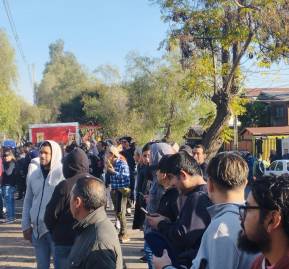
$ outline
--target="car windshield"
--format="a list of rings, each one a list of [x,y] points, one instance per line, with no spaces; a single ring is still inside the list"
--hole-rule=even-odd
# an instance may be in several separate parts
[[[275,170],[278,171],[283,171],[283,163],[282,162],[278,162]]]
[[[274,170],[277,163],[275,160],[272,164],[271,162],[271,164],[268,168],[268,170]]]

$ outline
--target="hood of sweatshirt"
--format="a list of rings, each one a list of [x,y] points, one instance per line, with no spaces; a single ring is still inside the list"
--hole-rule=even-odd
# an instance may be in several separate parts
[[[69,178],[81,173],[89,173],[89,162],[88,158],[86,154],[83,150],[79,148],[76,148],[66,156],[63,161],[63,174],[65,178]]]
[[[47,140],[42,143],[44,143],[48,142],[50,144],[52,152],[51,160],[50,165],[50,170],[54,170],[54,168],[56,168],[61,163],[62,159],[62,151],[59,145],[59,144],[54,141],[50,140]],[[40,147],[41,148],[42,144]]]
[[[157,166],[161,158],[165,155],[170,154],[174,154],[175,152],[174,150],[169,144],[161,142],[162,143],[155,143],[151,145],[151,152],[150,156],[151,166],[152,166],[156,169]]]

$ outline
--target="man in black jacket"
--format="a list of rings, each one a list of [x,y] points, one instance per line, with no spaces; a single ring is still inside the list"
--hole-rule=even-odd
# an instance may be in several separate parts
[[[68,260],[68,269],[123,269],[122,255],[118,236],[112,223],[107,216],[104,207],[106,203],[106,191],[104,183],[102,181],[91,176],[87,176],[79,179],[72,189],[70,197],[70,207],[72,215],[78,222],[74,227],[74,228],[78,235],[71,250]]]
[[[55,269],[61,269],[65,268],[66,261],[74,241],[76,235],[72,228],[75,222],[71,214],[69,206],[70,194],[72,188],[79,178],[89,174],[89,161],[87,156],[83,150],[79,148],[76,148],[66,156],[63,162],[63,174],[66,179],[57,185],[54,191],[51,199],[46,208],[45,217],[45,223],[52,236],[55,246]]]
[[[179,152],[169,157],[167,161],[167,175],[170,179],[171,183],[176,185],[180,193],[178,200],[179,215],[176,221],[172,222],[167,218],[161,215],[148,216],[147,218],[150,225],[161,233],[171,244],[176,253],[179,264],[190,267],[192,259],[196,256],[200,245],[202,236],[210,222],[210,217],[206,209],[207,207],[212,205],[212,204],[207,194],[207,188],[206,183],[202,177],[201,169],[193,157],[186,152]]]

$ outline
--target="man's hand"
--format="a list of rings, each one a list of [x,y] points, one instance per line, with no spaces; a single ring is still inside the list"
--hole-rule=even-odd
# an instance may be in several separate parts
[[[28,228],[27,230],[23,231],[23,235],[24,239],[30,241],[31,244],[32,242],[32,231],[33,231],[32,227]]]
[[[155,215],[150,215],[146,216],[147,220],[149,224],[152,228],[157,229],[157,227],[160,221],[167,219],[167,218],[163,216],[158,214],[153,214]]]
[[[163,253],[162,257],[157,257],[153,255],[153,262],[155,269],[161,269],[166,266],[171,265],[172,265],[170,257],[169,257],[166,248],[163,252]]]

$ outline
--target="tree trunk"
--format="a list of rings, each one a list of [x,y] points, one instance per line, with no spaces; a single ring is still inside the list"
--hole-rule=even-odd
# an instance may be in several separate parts
[[[206,149],[207,156],[207,160],[209,160],[213,157],[214,157],[221,147],[223,143],[223,141],[221,137],[220,136],[224,126],[228,123],[229,119],[230,119],[231,113],[229,106],[229,102],[230,102],[229,96],[228,96],[221,92],[220,94],[220,92],[213,96],[212,100],[216,105],[216,116],[213,123],[204,135],[203,140],[203,144]]]

